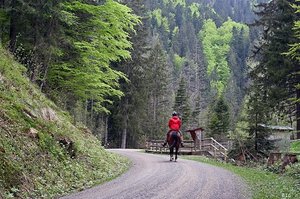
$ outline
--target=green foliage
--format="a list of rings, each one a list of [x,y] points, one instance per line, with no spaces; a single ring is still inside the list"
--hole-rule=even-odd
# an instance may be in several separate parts
[[[286,170],[285,175],[290,177],[296,179],[297,181],[298,186],[300,186],[300,163],[299,162],[292,165],[287,167]]]
[[[200,14],[199,10],[200,4],[198,3],[193,3],[189,6],[191,13],[191,15],[194,17],[199,18],[200,16]]]
[[[298,123],[298,129],[300,121],[294,118],[294,110],[298,115],[300,112],[295,108],[299,109],[299,104],[295,106],[294,99],[299,98],[299,92],[296,88],[299,81],[299,63],[288,56],[284,55],[290,48],[289,44],[298,43],[299,39],[295,38],[293,30],[294,22],[300,17],[294,14],[295,10],[290,4],[295,1],[279,0],[274,0],[262,5],[261,3],[259,12],[257,14],[261,17],[257,25],[263,27],[262,38],[261,40],[263,45],[259,46],[256,46],[256,57],[259,62],[256,66],[252,68],[250,75],[253,83],[252,87],[253,93],[251,99],[256,104],[253,108],[258,114],[259,118],[266,114],[262,112],[275,112],[279,115],[287,115]],[[270,119],[265,116],[265,120]]]
[[[0,151],[0,185],[4,187],[2,188],[0,188],[0,191],[5,191],[1,189],[10,189],[10,188],[18,186],[20,183],[21,173],[21,169],[19,165],[16,160],[14,160],[10,159],[13,154],[10,153],[12,152],[5,151],[4,152],[4,148],[7,149],[9,146],[6,145],[11,143],[6,143],[7,139],[6,139],[1,136],[0,135],[1,140],[0,141],[0,149],[3,150],[3,151]],[[3,133],[0,130],[1,134]]]
[[[230,19],[223,23],[221,27],[217,28],[215,22],[211,19],[209,19],[204,22],[203,29],[199,32],[199,37],[202,42],[204,51],[205,57],[208,63],[207,72],[211,79],[211,86],[217,90],[219,95],[223,93],[225,89],[229,79],[231,70],[227,60],[230,50],[230,44],[232,40],[233,32],[233,28],[239,31],[244,30],[244,37],[248,38],[249,31],[247,26],[233,21]]]
[[[300,152],[300,141],[295,141],[297,142],[292,142],[291,145],[291,149],[289,149],[293,152]]]
[[[155,19],[157,25],[160,29],[160,27],[163,28],[164,31],[168,32],[170,31],[169,22],[168,18],[162,15],[162,11],[161,9],[157,9],[153,11],[152,10],[152,14],[151,17]]]
[[[189,121],[191,114],[191,112],[188,99],[189,99],[188,96],[186,88],[186,83],[184,79],[185,78],[181,78],[179,85],[179,87],[176,93],[175,99],[174,110],[179,113],[179,114],[182,119],[182,123],[183,129],[189,126]]]
[[[169,22],[167,17],[163,17],[162,20],[162,26],[167,33],[171,31],[170,30],[169,25],[170,27]]]
[[[232,140],[241,144],[243,144],[249,137],[249,130],[248,132],[249,128],[248,125],[249,125],[247,121],[239,121],[236,126],[235,130],[229,133],[229,137],[231,141]]]
[[[165,52],[159,39],[155,37],[149,41],[149,26],[137,26],[137,34],[132,35],[131,42],[133,43],[132,58],[116,65],[118,70],[122,71],[129,77],[129,83],[121,82],[122,89],[126,95],[112,107],[112,113],[108,120],[112,127],[108,136],[108,140],[113,146],[117,147],[122,146],[120,142],[121,132],[127,131],[127,135],[122,140],[123,146],[130,147],[144,147],[144,141],[148,139],[159,139],[166,134],[165,130],[169,115],[168,110],[172,109],[170,100],[171,92],[168,88],[168,83],[171,81],[169,75],[171,71]],[[146,15],[145,8],[142,1],[138,0],[127,0],[127,5],[134,9],[135,13],[141,16],[143,20],[143,24],[149,24],[148,17],[143,17]],[[151,19],[152,23],[156,23],[153,17]]]
[[[293,43],[292,43],[288,53],[287,54],[298,61],[299,64],[300,60],[300,43],[296,41]],[[294,24],[293,31],[294,29],[295,36],[299,42],[300,36],[300,21],[299,19],[295,21]],[[300,13],[300,6],[299,4],[300,0],[296,0],[292,7],[295,9],[295,13],[298,14]]]
[[[53,156],[61,161],[66,158],[65,154],[64,154],[62,149],[58,144],[56,140],[51,136],[49,134],[40,132],[39,134],[38,132],[39,144],[39,145],[44,152],[47,152],[53,155]]]
[[[133,14],[131,9],[112,0],[108,0],[105,4],[101,5],[88,4],[77,1],[73,1],[69,3],[64,3],[64,16],[68,16],[66,21],[68,36],[69,46],[63,50],[63,55],[59,61],[53,65],[49,72],[49,80],[52,87],[60,88],[64,92],[71,92],[77,97],[82,100],[92,99],[97,102],[100,109],[110,96],[122,97],[123,93],[119,89],[119,79],[126,79],[125,75],[121,72],[112,69],[108,64],[125,59],[130,58],[129,50],[131,45],[128,32],[133,31],[133,27],[139,22],[139,18]],[[69,53],[76,55],[69,58]],[[73,51],[69,52],[70,45]],[[105,111],[108,111],[103,107]]]
[[[177,25],[173,30],[172,33],[173,38],[174,37],[179,33],[179,29]]]
[[[170,3],[170,1],[168,0],[163,0],[163,4],[166,5]]]
[[[0,20],[1,26],[1,33],[0,37],[6,38],[10,37],[9,42],[10,49],[18,60],[27,67],[27,74],[31,80],[51,94],[64,97],[66,102],[79,100],[84,101],[92,99],[97,105],[94,110],[108,112],[104,105],[112,101],[107,100],[112,97],[120,97],[124,94],[120,91],[119,84],[119,79],[127,79],[123,73],[114,70],[109,66],[113,62],[118,62],[122,60],[130,58],[130,50],[132,45],[129,39],[129,32],[134,32],[134,26],[140,23],[139,17],[132,13],[132,9],[113,0],[105,0],[100,2],[75,0],[51,1],[45,2],[41,0],[23,2],[23,1],[16,0],[9,3],[6,1],[1,2]],[[10,22],[5,22],[6,17]],[[3,43],[8,41],[2,40]]]
[[[179,6],[183,6],[184,8],[186,5],[186,0],[170,0],[172,3],[174,8],[179,5]]]
[[[181,71],[181,70],[184,66],[185,62],[186,64],[186,59],[185,57],[181,57],[177,54],[174,54],[174,60],[173,60],[175,68],[175,71]]]
[[[209,126],[208,124],[209,130],[209,134],[216,139],[223,139],[227,137],[227,133],[229,129],[229,110],[228,106],[223,97],[220,97],[216,103],[212,108],[211,112],[209,115],[210,119],[209,120]]]
[[[156,21],[158,27],[161,27],[162,23],[162,17],[163,19],[162,14],[162,13],[161,9],[157,9],[153,11],[152,12],[152,16]]]

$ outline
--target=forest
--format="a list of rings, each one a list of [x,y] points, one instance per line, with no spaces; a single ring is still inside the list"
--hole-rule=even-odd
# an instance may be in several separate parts
[[[205,136],[211,136],[218,140],[232,140],[253,152],[267,152],[273,145],[267,141],[268,133],[260,124],[288,126],[294,128],[294,138],[300,139],[299,70],[299,0],[289,0],[217,0],[82,0],[45,1],[40,0],[0,0],[0,37],[2,47],[8,49],[19,62],[26,66],[25,75],[44,93],[60,107],[70,113],[75,124],[85,125],[101,140],[103,145],[107,147],[136,148],[143,147],[148,139],[163,139],[168,129],[167,123],[173,111],[178,111],[183,122],[183,131],[199,127],[205,128]]]
[[[254,198],[299,198],[299,163],[288,167],[290,154],[296,160],[300,152],[300,0],[47,0],[0,0],[0,198],[55,198],[95,186],[119,177],[132,166],[141,174],[143,169],[148,169],[145,175],[156,173],[143,183],[148,184],[158,177],[166,183],[160,171],[171,171],[172,164],[162,164],[164,156],[151,156],[140,152],[149,140],[164,140],[168,129],[168,122],[173,112],[177,112],[182,121],[181,129],[186,141],[192,138],[186,131],[200,127],[204,129],[202,136],[223,143],[230,143],[230,151],[225,150],[224,163],[204,157],[180,157],[176,175],[189,174],[181,178],[186,186],[193,175],[195,187],[203,175],[214,173],[217,186],[220,182],[218,173],[202,172],[200,163],[193,168],[201,171],[197,177],[190,173],[190,166],[184,158],[190,158],[228,169],[246,178]],[[149,167],[140,169],[126,158],[110,151],[114,150],[138,156]],[[280,159],[270,166],[265,163],[274,151],[284,154],[283,165]],[[273,134],[274,129],[286,137],[278,139]],[[139,184],[141,178],[131,175],[134,183]],[[135,187],[129,183],[128,192],[134,192]],[[212,194],[218,190],[200,190]],[[188,186],[183,194],[191,194]],[[110,194],[116,194],[113,186]],[[234,185],[226,181],[229,188]],[[118,191],[122,193],[122,182]],[[155,182],[152,187],[160,188]],[[148,194],[166,194],[149,192]],[[210,171],[211,166],[204,166]]]

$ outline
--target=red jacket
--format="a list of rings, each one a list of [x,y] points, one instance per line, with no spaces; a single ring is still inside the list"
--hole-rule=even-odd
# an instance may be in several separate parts
[[[179,117],[177,116],[173,116],[169,121],[169,126],[170,130],[179,131],[181,127],[181,121]]]

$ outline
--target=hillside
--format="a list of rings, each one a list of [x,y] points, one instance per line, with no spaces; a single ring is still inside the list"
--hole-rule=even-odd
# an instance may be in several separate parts
[[[0,198],[50,198],[97,184],[117,176],[125,170],[129,165],[127,160],[113,154],[106,152],[97,139],[88,129],[83,126],[79,127],[72,124],[72,119],[68,113],[61,110],[41,93],[37,87],[31,83],[24,75],[26,68],[14,61],[11,55],[0,47]]]

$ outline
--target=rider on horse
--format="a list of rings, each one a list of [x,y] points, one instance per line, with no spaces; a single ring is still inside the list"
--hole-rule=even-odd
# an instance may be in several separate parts
[[[177,132],[180,138],[182,148],[183,146],[183,139],[182,135],[180,131],[181,125],[181,121],[176,111],[175,110],[172,114],[172,118],[170,118],[168,125],[169,125],[169,129],[170,129],[167,134],[167,137],[164,143],[163,142],[163,146],[166,146],[167,141],[170,135],[170,132]]]

